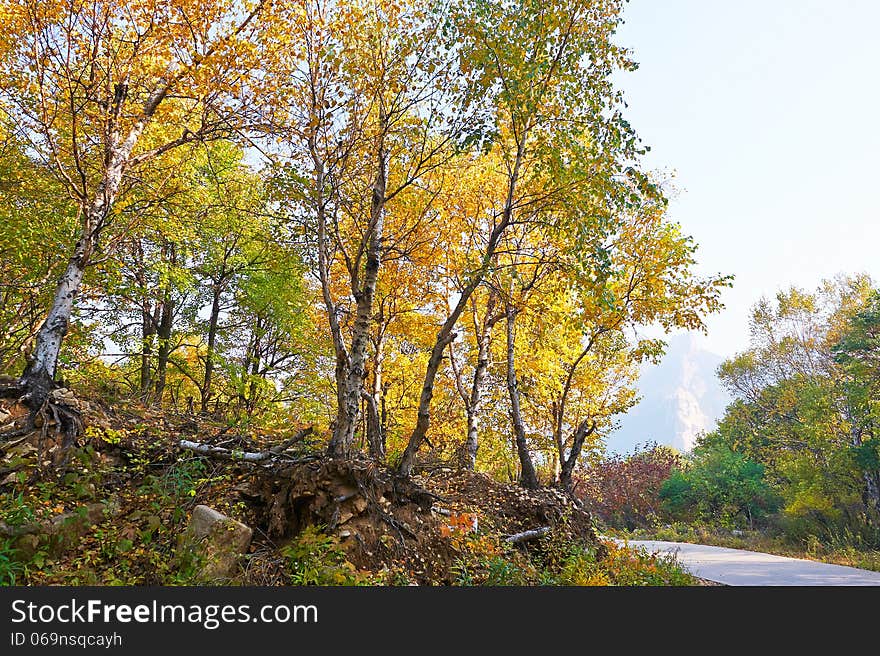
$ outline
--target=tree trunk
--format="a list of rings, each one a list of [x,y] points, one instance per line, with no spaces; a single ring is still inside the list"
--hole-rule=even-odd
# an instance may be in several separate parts
[[[154,341],[159,318],[159,304],[155,302],[149,288],[145,269],[143,248],[140,240],[135,241],[135,253],[137,270],[136,274],[141,300],[142,325],[139,388],[142,400],[146,402],[151,391],[152,379],[152,362]]]
[[[339,456],[343,454],[343,436],[348,430],[346,416],[344,412],[345,402],[345,391],[349,365],[349,356],[344,341],[336,312],[336,305],[331,294],[329,244],[328,246],[326,204],[324,194],[325,174],[323,161],[318,153],[315,139],[313,135],[309,140],[309,147],[314,169],[314,178],[313,201],[317,225],[318,272],[321,285],[321,291],[334,348],[335,362],[334,376],[337,401],[337,415],[333,428],[333,432],[328,448],[328,456]]]
[[[144,308],[142,319],[142,330],[139,384],[139,389],[142,397],[145,398],[149,391],[151,384],[151,372],[152,340],[155,334],[155,330],[151,320],[153,315]]]
[[[246,411],[249,417],[256,409],[256,404],[258,389],[258,385],[256,377],[260,375],[260,369],[262,360],[261,343],[261,334],[264,328],[261,324],[261,320],[258,319],[257,324],[254,330],[252,352],[250,366],[245,368],[245,372],[251,376],[251,380],[249,384],[249,396],[246,401]]]
[[[158,344],[157,351],[157,365],[155,379],[155,397],[160,406],[166,385],[167,367],[171,351],[171,339],[173,327],[173,302],[170,285],[164,290],[159,323],[157,331]],[[174,254],[174,247],[170,244],[170,250],[173,262]]]
[[[385,446],[381,424],[377,399],[375,395],[364,392],[363,398],[366,403],[366,416],[367,424],[366,431],[369,450],[371,457],[381,462],[385,457]]]
[[[386,158],[383,147],[379,147],[377,161],[377,173],[372,189],[370,227],[366,253],[366,261],[362,284],[355,290],[356,316],[353,327],[347,374],[345,380],[344,402],[338,410],[337,421],[337,431],[331,440],[330,454],[338,457],[348,455],[352,446],[360,412],[360,403],[364,390],[366,352],[373,316],[373,308],[380,267],[384,222],[384,208],[386,188]]]
[[[95,248],[97,237],[109,211],[110,201],[115,197],[122,174],[121,165],[116,173],[108,171],[82,224],[82,233],[66,269],[58,283],[51,309],[37,333],[32,356],[21,378],[21,382],[27,389],[26,400],[31,409],[36,410],[44,404],[53,385],[61,346],[68,329],[76,297],[80,289],[86,267]],[[106,190],[106,194],[101,193],[102,188]]]
[[[143,309],[142,342],[140,374],[140,386],[141,397],[145,403],[148,399],[152,389],[153,377],[153,349],[161,312],[161,304],[157,302],[153,303],[145,300]],[[148,290],[143,290],[145,295]]]
[[[554,480],[558,481],[561,474],[564,457],[564,445],[562,412],[564,412],[564,405],[555,401],[551,402],[551,416],[553,420],[553,438],[556,449],[556,456],[554,459]],[[563,392],[563,402],[565,396]]]
[[[147,100],[142,114],[131,128],[123,141],[119,139],[118,124],[114,125],[106,155],[106,165],[101,179],[90,202],[83,207],[81,233],[65,271],[58,283],[52,305],[47,316],[36,335],[33,354],[22,375],[21,382],[27,390],[25,400],[34,412],[44,405],[53,384],[61,346],[68,329],[76,296],[80,289],[85,270],[97,245],[99,236],[118,194],[123,175],[132,151],[148,121],[167,92],[166,88],[153,93]],[[117,95],[124,95],[128,89],[124,84],[117,87]]]
[[[862,494],[863,504],[868,512],[880,513],[880,472],[870,471],[863,471],[862,475],[864,483]],[[847,407],[843,410],[844,419],[850,424],[850,442],[853,447],[861,447],[863,443],[862,436],[862,429],[855,418],[856,414],[851,408]]]
[[[207,414],[211,391],[214,352],[219,319],[220,307],[220,301],[222,290],[222,281],[216,281],[212,287],[212,304],[209,325],[208,338],[204,377],[202,389],[200,409],[200,414]]]
[[[48,315],[36,335],[34,352],[21,378],[21,382],[27,390],[26,400],[30,408],[36,410],[44,404],[53,386],[61,344],[67,332],[76,296],[80,288],[91,247],[87,245],[85,236],[78,244],[57,286],[53,304]]]
[[[573,491],[572,484],[573,472],[579,458],[584,443],[587,437],[593,434],[597,428],[597,424],[588,418],[581,422],[578,426],[572,439],[572,445],[568,457],[566,458],[563,451],[558,452],[561,465],[558,481],[559,486],[569,492]]]
[[[557,456],[555,476],[558,485],[567,490],[572,492],[572,474],[580,454],[585,439],[597,429],[594,421],[590,427],[589,419],[585,420],[578,426],[572,439],[572,446],[569,457],[565,458],[564,437],[564,432],[566,405],[576,370],[591,350],[597,339],[609,329],[605,327],[601,327],[593,333],[585,346],[569,367],[563,387],[558,402],[554,402],[553,414],[554,422],[554,439],[557,449]]]
[[[374,343],[375,351],[372,384],[372,392],[364,394],[367,410],[367,440],[371,457],[383,462],[385,458],[385,443],[384,426],[380,416],[379,403],[382,398],[382,377],[384,330],[380,329],[380,333]]]
[[[426,436],[430,425],[430,406],[433,395],[434,382],[442,359],[443,350],[455,339],[456,335],[453,330],[471,296],[483,280],[494,258],[496,248],[503,234],[512,221],[515,193],[523,156],[526,133],[522,137],[508,184],[507,196],[501,218],[490,234],[480,266],[461,292],[457,303],[438,333],[432,352],[428,362],[420,398],[416,425],[410,437],[397,472],[403,476],[409,476],[415,463],[415,456]]]
[[[520,484],[527,489],[537,489],[539,484],[528,448],[521,411],[517,377],[515,369],[515,329],[516,311],[509,302],[505,307],[507,347],[507,385],[511,407],[511,417],[520,465]]]
[[[472,471],[475,469],[477,455],[479,446],[478,437],[482,408],[482,388],[488,370],[491,341],[491,325],[486,321],[483,333],[479,338],[477,362],[475,367],[469,401],[467,409],[467,436],[465,444],[465,468]]]
[[[425,378],[421,392],[416,426],[404,452],[398,472],[403,476],[409,476],[415,463],[415,455],[426,435],[430,424],[430,405],[433,394],[434,382],[442,360],[444,351],[457,335],[451,331],[455,322],[447,320],[439,333],[427,365]]]

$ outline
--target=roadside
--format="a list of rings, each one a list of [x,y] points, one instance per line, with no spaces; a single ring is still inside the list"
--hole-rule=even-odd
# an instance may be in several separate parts
[[[851,545],[834,546],[825,544],[816,539],[795,543],[755,530],[722,531],[709,529],[705,527],[676,524],[649,529],[637,529],[630,531],[608,529],[607,534],[616,538],[632,540],[654,540],[707,545],[765,553],[880,572],[880,550],[866,548],[859,549]]]
[[[880,573],[855,568],[744,550],[695,544],[660,541],[633,541],[615,540],[620,544],[626,543],[628,547],[644,548],[647,553],[674,556],[684,567],[697,577],[732,586],[880,586]]]

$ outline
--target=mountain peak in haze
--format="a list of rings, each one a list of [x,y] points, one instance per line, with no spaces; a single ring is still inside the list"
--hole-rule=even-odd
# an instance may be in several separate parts
[[[607,444],[609,452],[624,453],[631,452],[637,444],[652,442],[671,446],[681,451],[691,450],[699,434],[713,430],[730,399],[719,383],[715,371],[724,358],[700,347],[695,336],[684,334],[670,338],[667,351],[659,365],[644,365],[639,383],[639,395],[642,400],[621,419],[619,429],[610,434]]]

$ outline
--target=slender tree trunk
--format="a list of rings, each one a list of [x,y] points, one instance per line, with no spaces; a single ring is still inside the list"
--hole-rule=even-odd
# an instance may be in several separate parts
[[[474,371],[469,401],[466,411],[467,417],[467,435],[465,445],[465,468],[473,471],[475,468],[479,445],[478,438],[482,409],[483,385],[488,369],[491,343],[491,326],[487,323],[482,334],[479,338],[477,362]]]
[[[331,440],[330,453],[335,456],[344,456],[348,454],[353,443],[360,413],[360,404],[364,390],[366,353],[373,316],[373,308],[379,272],[384,225],[384,208],[386,189],[386,158],[384,149],[380,146],[377,159],[377,173],[372,190],[370,226],[362,284],[355,291],[356,313],[345,381],[344,402],[338,410],[337,421],[338,429]]]
[[[32,410],[42,406],[52,388],[62,341],[67,333],[76,296],[80,288],[91,247],[85,243],[89,240],[84,237],[77,245],[65,271],[58,284],[50,312],[37,333],[33,353],[20,381],[27,389],[27,401]]]
[[[136,278],[141,296],[141,311],[142,325],[139,388],[142,400],[146,402],[151,391],[153,344],[158,323],[158,304],[154,300],[148,285],[144,262],[144,254],[141,240],[135,240],[135,253],[137,270]]]
[[[159,323],[157,331],[157,363],[155,379],[155,394],[156,402],[161,405],[166,383],[167,367],[171,351],[171,339],[173,328],[173,320],[174,310],[171,290],[170,286],[164,290]],[[170,251],[173,259],[174,247],[170,244]]]
[[[470,407],[466,409],[467,431],[465,445],[465,458],[463,463],[463,468],[470,471],[475,470],[479,444],[479,424],[480,418],[478,412]]]
[[[167,87],[154,92],[147,100],[143,111],[124,139],[120,138],[116,121],[128,87],[120,84],[116,88],[117,101],[114,106],[114,121],[106,153],[106,165],[100,182],[95,189],[93,198],[84,208],[80,235],[66,269],[58,282],[52,305],[47,316],[36,335],[33,354],[22,375],[21,382],[26,389],[25,400],[34,412],[44,404],[53,385],[61,346],[68,329],[76,297],[80,289],[86,268],[97,245],[99,236],[118,194],[122,179],[132,151],[148,122],[167,92]]]
[[[379,403],[382,397],[382,368],[384,357],[383,351],[384,331],[381,331],[374,344],[375,350],[371,393],[365,393],[364,398],[367,410],[367,440],[371,457],[383,462],[385,458],[385,444],[384,427],[380,416]]]
[[[250,415],[250,398],[249,393],[250,385],[246,383],[248,377],[251,373],[255,347],[255,343],[257,339],[256,335],[258,328],[255,327],[251,330],[242,360],[242,386],[238,395],[238,400],[239,408],[243,408],[248,415]]]
[[[416,454],[427,434],[430,424],[430,406],[433,395],[434,382],[442,360],[444,350],[455,338],[454,328],[472,294],[482,282],[494,258],[496,248],[503,234],[512,221],[516,187],[524,151],[523,144],[528,134],[524,134],[518,150],[509,181],[505,206],[499,221],[490,234],[480,266],[460,293],[457,303],[439,331],[427,365],[418,408],[416,424],[405,449],[398,471],[401,476],[409,476],[415,463]]]
[[[150,389],[151,381],[151,365],[150,361],[152,356],[152,339],[155,334],[153,327],[150,323],[148,318],[148,313],[144,313],[142,328],[142,343],[140,363],[139,391],[144,398]]]
[[[556,447],[556,456],[554,459],[554,480],[558,481],[560,476],[564,459],[564,437],[562,433],[563,428],[562,417],[561,413],[564,412],[563,404],[553,401],[551,408],[551,413],[553,420],[553,433],[554,443]]]
[[[142,336],[142,345],[140,369],[140,390],[142,398],[146,403],[151,392],[153,372],[152,368],[153,348],[160,316],[160,304],[145,301],[142,311],[143,315]],[[143,290],[146,295],[148,290]]]
[[[383,384],[380,397],[380,422],[382,433],[383,450],[387,445],[387,428],[388,424],[387,417],[387,412],[386,397],[387,389]]]
[[[333,432],[328,448],[328,454],[332,456],[343,456],[343,435],[348,431],[347,416],[344,412],[346,383],[349,366],[349,357],[338,319],[336,307],[331,291],[329,246],[327,232],[327,216],[324,189],[326,182],[323,161],[318,153],[314,136],[309,139],[310,152],[313,162],[314,176],[313,202],[316,215],[317,229],[318,272],[321,285],[322,297],[324,304],[334,348],[335,362],[334,375],[337,405],[337,415],[333,428]]]
[[[366,420],[367,422],[366,431],[369,450],[371,457],[379,461],[383,461],[385,457],[385,447],[379,412],[378,404],[375,396],[364,391],[363,398],[366,404]]]
[[[256,409],[256,404],[258,388],[256,377],[260,375],[260,369],[262,360],[261,345],[261,332],[263,328],[259,319],[257,325],[254,331],[252,353],[250,357],[250,367],[245,369],[245,372],[250,374],[251,378],[249,385],[249,395],[246,401],[246,410],[249,417]]]
[[[516,311],[509,302],[505,309],[507,346],[506,344],[507,384],[511,407],[511,417],[520,465],[520,484],[527,489],[537,489],[539,484],[527,443],[524,424],[522,417],[517,377],[515,367],[515,331]]]
[[[568,457],[565,457],[564,452],[560,451],[559,456],[561,463],[561,467],[558,480],[558,485],[562,488],[570,492],[573,490],[572,481],[573,473],[581,453],[586,438],[593,434],[597,428],[597,424],[588,418],[581,422],[578,426],[572,439],[572,445]]]
[[[433,394],[433,388],[436,375],[443,358],[443,352],[448,344],[452,342],[457,335],[452,332],[450,324],[448,331],[442,329],[435,344],[428,362],[425,379],[421,392],[416,428],[407,445],[402,458],[399,473],[404,476],[409,476],[415,463],[415,455],[417,450],[427,433],[430,423],[430,404]]]
[[[427,365],[417,413],[417,423],[405,449],[398,471],[403,476],[409,476],[415,463],[415,456],[426,436],[430,425],[430,406],[433,395],[435,379],[443,359],[443,353],[446,348],[457,336],[453,329],[464,307],[464,303],[474,290],[463,292],[457,305],[439,331]]]
[[[452,344],[449,345],[449,361],[456,389],[463,403],[466,414],[466,434],[460,457],[460,466],[465,469],[474,471],[479,444],[478,437],[482,406],[482,388],[489,364],[491,341],[491,331],[502,315],[494,315],[495,303],[497,299],[493,289],[487,299],[485,313],[478,323],[479,315],[476,303],[472,301],[474,330],[478,353],[469,390],[464,387],[462,371],[456,362],[455,350]]]
[[[572,473],[579,457],[585,439],[596,430],[596,424],[588,419],[583,421],[576,429],[572,439],[572,446],[569,457],[565,457],[565,444],[564,433],[566,406],[576,370],[584,360],[600,336],[610,329],[602,326],[593,333],[585,346],[569,367],[558,402],[554,402],[554,438],[557,449],[557,460],[555,464],[555,477],[558,485],[564,489],[572,492]]]
[[[83,222],[80,236],[66,269],[58,283],[50,311],[37,333],[32,356],[20,380],[28,391],[25,399],[33,410],[43,405],[53,385],[61,346],[68,329],[76,297],[80,289],[86,267],[97,244],[97,238],[109,212],[110,206],[117,194],[123,171],[123,162],[118,162],[115,166],[109,167]]]
[[[200,414],[207,414],[211,391],[215,346],[219,320],[220,306],[220,302],[222,291],[222,281],[216,281],[212,287],[212,304],[209,325],[207,349],[201,399],[200,410]]]

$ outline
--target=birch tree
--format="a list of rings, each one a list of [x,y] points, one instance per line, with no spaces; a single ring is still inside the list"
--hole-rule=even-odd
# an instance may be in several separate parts
[[[33,352],[20,381],[25,399],[34,412],[43,406],[52,387],[59,354],[85,272],[114,219],[114,206],[121,193],[137,183],[137,171],[173,149],[204,140],[233,135],[241,126],[239,111],[248,104],[249,87],[243,82],[255,49],[250,41],[263,2],[184,0],[153,0],[138,2],[3,0],[0,16],[9,36],[0,43],[0,103],[33,156],[52,171],[78,208],[79,226],[64,273],[58,281],[51,306],[35,338]]]
[[[409,212],[411,205],[425,202],[420,192],[412,192],[413,186],[451,157],[451,146],[466,123],[450,40],[442,7],[417,3],[327,2],[319,0],[298,3],[287,18],[295,41],[301,44],[278,73],[279,111],[291,152],[289,174],[294,180],[292,196],[302,204],[302,221],[315,239],[313,268],[317,277],[335,351],[336,415],[328,453],[339,457],[350,452],[359,421],[362,398],[376,408],[375,392],[364,388],[384,258],[399,252],[415,226],[405,221],[389,221],[388,215],[402,208],[397,215],[424,220],[426,211]],[[290,36],[278,35],[281,44]]]
[[[458,17],[461,26],[463,69],[476,80],[484,92],[488,121],[482,145],[499,161],[502,184],[483,191],[492,202],[486,212],[470,219],[481,227],[480,250],[467,269],[466,280],[448,315],[440,326],[425,371],[416,422],[398,468],[402,475],[411,474],[417,452],[427,435],[431,421],[430,409],[436,379],[448,346],[456,337],[455,328],[470,298],[491,269],[501,238],[531,205],[570,190],[570,182],[560,188],[545,176],[547,163],[572,139],[585,135],[592,148],[578,164],[577,186],[592,185],[600,196],[599,185],[626,157],[634,155],[635,138],[618,113],[620,98],[612,89],[609,77],[616,69],[632,67],[624,51],[610,40],[620,20],[621,1],[613,0],[569,0],[549,4],[535,0],[512,4],[473,0],[464,4]]]

